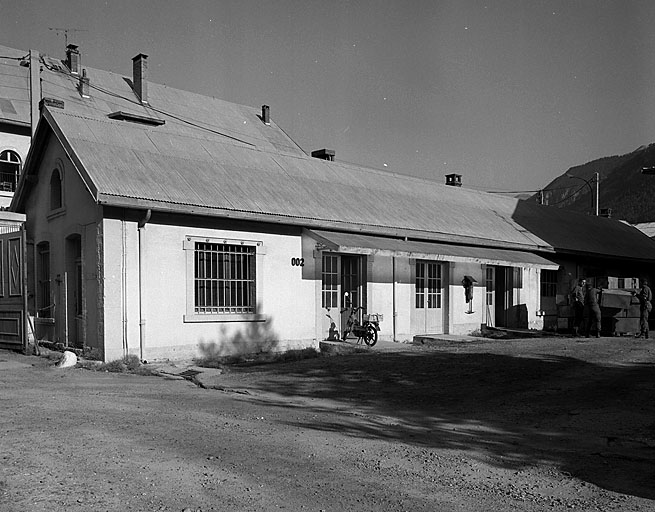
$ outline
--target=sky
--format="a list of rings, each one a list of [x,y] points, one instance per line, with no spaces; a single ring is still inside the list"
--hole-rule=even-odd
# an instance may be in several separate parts
[[[540,189],[569,168],[605,156],[628,153],[655,140],[655,1],[549,0],[448,1],[432,0],[113,0],[1,0],[0,44],[19,49],[34,49],[54,57],[65,58],[65,41],[79,45],[83,65],[132,76],[132,57],[140,53],[149,55],[149,80],[252,107],[271,106],[271,116],[307,153],[322,148],[334,149],[339,160],[443,182],[445,173],[461,173],[464,187],[493,191],[528,191]]]

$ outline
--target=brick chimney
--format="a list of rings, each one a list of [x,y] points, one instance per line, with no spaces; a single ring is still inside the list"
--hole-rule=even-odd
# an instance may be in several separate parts
[[[312,151],[311,156],[317,158],[324,160],[330,161],[334,161],[335,155],[335,151],[330,149],[320,149],[322,150],[318,150]]]
[[[462,185],[462,175],[453,173],[454,174],[451,174],[445,175],[446,180],[445,184],[450,186],[461,187]]]
[[[66,50],[66,64],[71,72],[71,73],[76,74],[80,74],[81,66],[81,58],[80,54],[78,50],[78,46],[73,44],[68,44]]]
[[[132,59],[133,61],[133,85],[134,91],[142,104],[148,104],[147,83],[147,55],[140,53]]]
[[[267,105],[262,105],[262,113],[261,118],[265,125],[270,125],[270,107]]]

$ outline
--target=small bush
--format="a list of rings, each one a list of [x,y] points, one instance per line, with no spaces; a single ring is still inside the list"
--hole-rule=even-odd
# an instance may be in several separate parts
[[[115,373],[130,373],[140,375],[153,375],[150,369],[143,366],[137,356],[132,354],[123,358],[110,361],[110,362],[95,365],[91,368],[99,371],[103,371]]]
[[[283,352],[266,352],[251,354],[236,355],[216,357],[210,357],[194,360],[198,366],[209,368],[219,368],[225,366],[251,366],[263,364],[292,362],[321,356],[320,352],[313,348],[306,348],[304,349],[291,350]]]
[[[118,359],[99,365],[97,368],[98,370],[116,373],[122,373],[127,370],[127,366],[123,359]]]

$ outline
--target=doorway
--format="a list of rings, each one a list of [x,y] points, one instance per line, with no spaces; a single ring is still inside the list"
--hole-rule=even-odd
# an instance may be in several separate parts
[[[84,345],[84,332],[83,281],[82,262],[81,239],[81,235],[72,235],[66,239],[66,257],[64,281],[66,310],[64,324],[64,337],[68,345],[79,348]]]
[[[523,276],[523,268],[517,267],[495,266],[495,291],[494,295],[495,311],[495,321],[497,327],[516,328],[527,328],[527,310],[526,305],[522,302]]]
[[[322,309],[327,313],[323,316],[322,331],[326,340],[330,337],[330,322],[334,323],[332,330],[341,333],[349,315],[351,306],[356,307],[361,306],[366,308],[366,256],[359,255],[323,254],[322,261]]]
[[[444,330],[444,265],[436,261],[416,260],[414,281],[415,285],[414,301],[411,318],[411,324],[412,332],[428,334],[442,334]]]

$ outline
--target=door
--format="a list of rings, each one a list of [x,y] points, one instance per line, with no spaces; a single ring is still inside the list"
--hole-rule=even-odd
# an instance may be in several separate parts
[[[523,284],[523,269],[519,267],[504,267],[498,266],[496,269],[496,290],[495,294],[496,304],[496,326],[510,328],[527,327],[527,311],[524,304],[521,303],[522,299],[521,295]]]
[[[69,236],[66,240],[66,269],[64,275],[64,290],[65,295],[62,301],[66,306],[64,322],[64,333],[63,337],[66,345],[80,348],[84,346],[84,293],[82,267],[81,236],[76,234]]]
[[[321,300],[323,313],[322,318],[322,332],[324,333],[324,339],[333,340],[337,338],[337,333],[341,333],[340,296],[340,264],[341,264],[339,256],[335,254],[323,254],[322,259],[322,296]]]
[[[366,290],[364,273],[366,256],[334,254],[323,254],[322,261],[322,306],[324,313],[322,324],[325,339],[331,339],[331,333],[337,330],[340,335],[350,313],[349,306],[366,306]],[[334,324],[330,332],[330,323]]]
[[[412,313],[412,332],[424,334],[443,334],[443,277],[444,271],[443,264],[433,261],[422,261],[420,260],[416,262],[415,279],[415,294],[414,307]]]
[[[490,327],[495,327],[496,323],[495,302],[496,274],[495,267],[491,266],[487,266],[485,272],[485,300],[486,308],[485,312],[486,316],[486,325]]]
[[[27,350],[26,312],[27,304],[25,257],[26,253],[26,240],[24,228],[14,232],[0,234],[0,348],[19,349]]]

